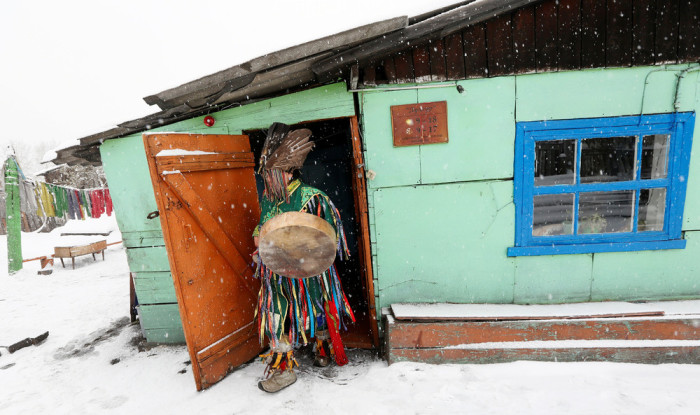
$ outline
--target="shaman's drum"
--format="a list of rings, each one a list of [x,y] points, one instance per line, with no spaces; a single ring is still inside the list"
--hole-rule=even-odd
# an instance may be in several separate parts
[[[263,263],[269,269],[279,275],[294,278],[307,278],[320,274],[332,265],[336,254],[336,233],[332,226],[323,219],[309,213],[297,212],[287,212],[276,216],[265,223],[260,231],[259,254]]]

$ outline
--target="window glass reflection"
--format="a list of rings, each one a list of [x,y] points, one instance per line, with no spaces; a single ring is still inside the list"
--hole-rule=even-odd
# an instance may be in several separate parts
[[[662,231],[664,226],[664,222],[666,198],[666,188],[654,188],[652,189],[644,189],[640,190],[638,218],[638,232],[651,231]]]
[[[550,195],[544,195],[534,196],[533,229],[533,236],[569,235],[573,233],[574,194],[554,194]]]
[[[668,151],[670,134],[657,134],[655,135],[648,135],[643,137],[643,146],[641,160],[641,179],[655,179],[667,177],[667,171]]]
[[[634,180],[636,136],[622,136],[620,137],[611,137],[583,139],[581,145],[581,156],[580,179],[581,183],[591,183],[621,181]]]
[[[576,144],[576,140],[549,140],[535,142],[535,175],[534,180],[536,186],[544,186],[562,184],[575,184],[575,164]]]
[[[631,232],[635,201],[634,196],[634,191],[610,191],[608,192],[593,192],[581,193],[579,197],[579,210],[578,233],[585,234]]]

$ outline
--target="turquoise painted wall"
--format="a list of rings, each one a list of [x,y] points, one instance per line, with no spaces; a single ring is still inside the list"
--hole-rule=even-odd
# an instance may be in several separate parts
[[[465,91],[460,94],[456,87],[360,93],[366,167],[373,172],[368,188],[376,300],[380,308],[395,302],[431,302],[554,303],[583,301],[700,298],[700,241],[700,146],[693,145],[683,226],[688,244],[684,250],[526,257],[508,258],[505,250],[514,243],[513,167],[515,123],[522,121],[600,117],[673,112],[678,76],[689,65],[670,65],[659,67],[605,69],[525,75],[458,81]],[[390,105],[447,100],[449,143],[393,148],[391,130]],[[698,72],[688,72],[678,86],[678,111],[697,111],[700,107]],[[700,125],[696,125],[694,137],[700,137]]]
[[[127,251],[127,257],[130,269],[134,276],[135,289],[141,304],[140,313],[141,325],[148,341],[170,343],[184,342],[168,260],[159,219],[150,220],[145,217],[157,208],[147,164],[142,135],[138,133],[123,138],[105,141],[100,148],[104,168],[119,225]],[[210,128],[203,125],[203,116],[162,127],[156,128],[150,131],[214,134],[241,134],[243,130],[265,128],[275,121],[293,124],[314,120],[346,117],[355,115],[353,94],[348,93],[344,83],[338,83],[222,111],[211,114],[216,120],[215,126]]]

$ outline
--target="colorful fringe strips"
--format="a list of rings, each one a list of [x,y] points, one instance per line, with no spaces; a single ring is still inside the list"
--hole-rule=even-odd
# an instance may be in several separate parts
[[[293,351],[285,352],[276,352],[272,351],[267,354],[263,354],[259,356],[263,362],[267,364],[264,373],[265,378],[268,378],[277,371],[292,370],[295,366],[298,367],[298,363],[293,355]]]
[[[287,188],[287,182],[284,176],[284,172],[279,169],[272,169],[268,170],[266,169],[262,171],[262,175],[265,187],[263,194],[271,200],[285,200],[286,203],[289,203],[290,197]]]
[[[279,276],[260,263],[256,270],[256,277],[262,281],[256,311],[260,343],[264,343],[264,335],[268,333],[272,347],[276,347],[279,341],[278,328],[284,327],[288,318],[290,323],[287,335],[292,344],[308,344],[310,339],[305,335],[308,329],[312,338],[317,330],[322,329],[328,324],[333,342],[337,358],[339,353],[338,349],[342,349],[342,343],[335,345],[340,340],[338,332],[341,327],[346,329],[342,316],[348,317],[354,322],[355,318],[342,288],[340,278],[334,265],[320,275],[305,279],[296,279]],[[320,216],[331,215],[337,231],[338,247],[338,254],[341,260],[350,256],[339,212],[327,196],[316,193],[301,210]],[[277,292],[289,302],[286,311],[280,303],[274,305],[273,284]],[[323,299],[322,303],[312,297],[309,289],[312,284],[316,284],[316,291],[321,291]],[[279,322],[274,321],[274,308],[280,310]]]
[[[269,334],[272,347],[276,347],[279,341],[277,327],[283,327],[288,318],[290,322],[287,335],[293,344],[307,344],[310,339],[306,337],[306,330],[310,330],[310,337],[313,338],[316,330],[323,329],[324,323],[337,332],[341,327],[346,328],[341,316],[348,316],[354,323],[355,317],[343,292],[338,275],[334,266],[319,276],[305,279],[296,279],[281,277],[267,269],[263,264],[258,267],[258,274],[262,281],[258,302],[256,309],[260,342],[264,341],[265,332]],[[323,304],[313,301],[307,286],[311,284],[320,284],[323,295]],[[286,313],[281,304],[273,304],[274,299],[272,288],[272,283],[276,285],[278,293],[284,296],[288,303]],[[281,311],[279,322],[274,322],[274,312],[275,308]],[[334,307],[325,308],[325,303],[332,303]],[[333,321],[329,322],[329,316]]]

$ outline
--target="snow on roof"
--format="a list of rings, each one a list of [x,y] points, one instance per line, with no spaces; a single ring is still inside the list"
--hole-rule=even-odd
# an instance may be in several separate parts
[[[37,171],[32,174],[35,176],[40,176],[52,171],[54,171],[68,165],[64,164],[59,164],[61,165],[56,165]],[[47,152],[47,154],[49,153],[51,152]]]

